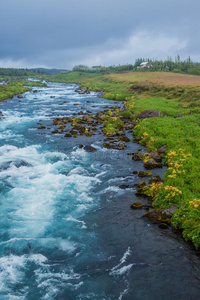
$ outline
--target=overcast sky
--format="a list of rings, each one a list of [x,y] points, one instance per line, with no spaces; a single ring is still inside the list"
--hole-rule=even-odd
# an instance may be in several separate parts
[[[18,67],[22,68],[39,67],[50,67],[69,69],[78,64],[85,64],[89,66],[101,64],[105,66],[132,63],[139,57],[161,59],[171,56],[173,58],[178,54],[184,59],[189,56],[195,61],[200,61],[200,19],[199,15],[200,9],[200,0],[74,0],[0,0],[0,67]]]

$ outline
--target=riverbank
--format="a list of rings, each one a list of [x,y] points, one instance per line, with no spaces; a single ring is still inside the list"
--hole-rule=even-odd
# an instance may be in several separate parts
[[[104,121],[104,133],[109,137],[119,132],[119,118],[127,117],[135,126],[133,130],[133,134],[137,141],[148,148],[148,153],[152,151],[156,151],[161,147],[166,146],[166,152],[164,156],[165,163],[169,166],[164,178],[164,184],[152,187],[148,186],[143,187],[141,193],[151,196],[155,208],[161,209],[173,207],[173,215],[170,223],[176,228],[181,230],[185,239],[192,241],[197,249],[200,245],[200,188],[199,183],[200,165],[199,150],[200,119],[199,98],[200,88],[196,84],[192,85],[184,85],[179,81],[179,85],[175,86],[168,83],[152,83],[144,81],[134,83],[123,79],[123,74],[115,75],[115,80],[108,75],[102,76],[88,74],[76,72],[70,72],[48,78],[54,80],[61,82],[72,82],[81,84],[80,88],[90,87],[88,89],[103,92],[102,98],[116,100],[123,100],[126,110],[112,112],[109,119]],[[146,118],[137,119],[138,114],[146,110],[151,110],[158,111],[158,117]],[[144,164],[153,159],[147,153],[144,159]],[[183,75],[184,83],[187,82],[187,75]]]
[[[30,91],[31,91],[31,87],[37,86],[42,87],[47,86],[47,84],[39,81],[35,81],[19,80],[15,80],[13,81],[12,79],[6,83],[2,84],[0,84],[0,101],[7,100],[5,99],[11,98],[15,95],[19,95],[25,92]]]

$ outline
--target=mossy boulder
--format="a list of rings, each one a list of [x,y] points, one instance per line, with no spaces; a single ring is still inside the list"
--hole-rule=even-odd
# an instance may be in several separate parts
[[[149,184],[161,182],[162,180],[160,176],[158,174],[157,176],[153,176],[149,181]]]
[[[162,162],[162,159],[159,154],[155,151],[151,151],[149,154],[149,158],[152,159],[153,159],[157,162]]]
[[[73,136],[69,133],[67,133],[63,136],[67,137],[71,137]]]
[[[148,159],[147,161],[144,161],[144,167],[148,169],[152,169],[158,167],[162,167],[162,164],[157,162],[156,161],[152,159]]]
[[[56,130],[52,131],[52,135],[53,134],[59,133],[58,132],[57,128]]]
[[[147,186],[147,183],[143,181],[139,183],[138,186],[139,188],[143,188],[143,187]]]
[[[139,153],[136,153],[132,156],[132,160],[137,161],[144,160],[144,155]]]
[[[139,202],[135,202],[133,203],[132,203],[130,207],[133,209],[140,209],[144,206]]]
[[[168,147],[165,145],[164,145],[158,149],[157,150],[158,153],[161,154],[165,154],[166,151]]]
[[[152,176],[152,173],[149,171],[139,171],[138,174],[139,177],[145,177]]]

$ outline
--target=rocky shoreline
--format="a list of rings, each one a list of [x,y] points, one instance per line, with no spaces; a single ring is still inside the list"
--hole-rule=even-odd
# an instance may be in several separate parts
[[[105,106],[103,110],[98,112],[93,116],[90,110],[84,111],[85,107],[81,107],[79,113],[74,113],[72,118],[68,117],[56,118],[52,121],[55,128],[50,134],[61,134],[66,138],[77,138],[84,135],[88,137],[95,135],[104,135],[103,143],[102,146],[109,149],[124,150],[129,142],[139,143],[139,140],[133,137],[133,140],[127,137],[127,133],[132,133],[134,126],[136,126],[138,122],[133,120],[127,116],[119,116],[118,119],[121,122],[117,132],[108,132],[106,129],[107,123],[114,118],[115,113],[119,111],[121,107],[117,106],[109,107]],[[133,153],[127,153],[127,155],[131,155],[133,161],[144,161],[144,171],[133,171],[133,174],[137,174],[139,178],[143,176],[143,181],[138,184],[137,189],[135,193],[136,197],[144,197],[150,199],[150,203],[143,205],[139,202],[134,202],[131,206],[132,209],[139,209],[143,208],[147,211],[144,215],[158,224],[160,228],[164,229],[168,228],[171,224],[170,220],[177,207],[175,206],[163,209],[153,209],[153,199],[159,191],[163,183],[163,181],[159,175],[151,177],[152,176],[151,169],[161,168],[165,165],[164,160],[167,147],[168,146],[164,145],[156,151],[152,151],[148,153],[141,154],[140,151]],[[157,111],[145,111],[140,114],[139,118],[160,116]],[[85,151],[94,152],[97,150],[90,145],[79,144],[79,148],[84,148]],[[83,89],[76,89],[76,92],[80,94],[88,94],[88,88]],[[37,129],[45,129],[45,126],[41,125]],[[119,188],[125,188],[129,187],[129,184],[122,186]],[[126,111],[125,106],[121,111],[122,112]],[[150,181],[145,179],[150,177]]]

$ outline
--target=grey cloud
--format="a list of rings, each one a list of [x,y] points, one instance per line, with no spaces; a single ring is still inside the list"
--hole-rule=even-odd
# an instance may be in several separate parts
[[[113,58],[109,53],[119,53],[119,63],[129,62],[131,49],[123,50],[124,56],[120,54],[125,47],[124,43],[128,43],[132,36],[139,36],[144,31],[147,39],[148,33],[152,38],[148,40],[148,45],[144,43],[138,43],[142,48],[134,52],[134,45],[128,45],[128,48],[133,47],[132,51],[134,58],[131,62],[141,53],[146,57],[151,56],[155,45],[158,44],[160,48],[160,56],[164,55],[163,47],[160,43],[162,35],[166,38],[175,39],[180,43],[185,42],[183,47],[166,47],[168,55],[175,55],[178,50],[185,56],[192,55],[198,56],[199,47],[198,36],[200,2],[196,0],[172,0],[167,1],[153,0],[142,0],[138,1],[130,0],[64,0],[28,0],[11,0],[2,1],[0,12],[0,35],[1,39],[0,50],[0,62],[6,64],[6,61],[17,62],[28,65],[43,65],[53,67],[71,67],[74,62],[89,61],[99,61],[99,63],[113,64]],[[159,56],[159,47],[156,52]]]

